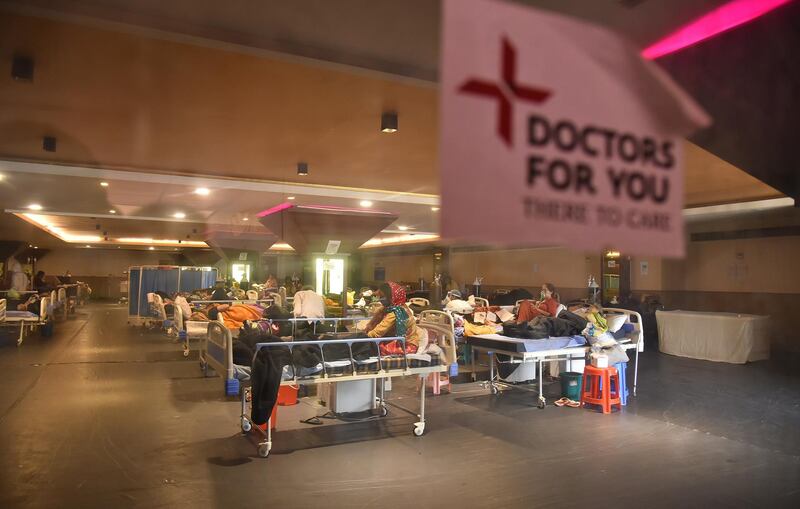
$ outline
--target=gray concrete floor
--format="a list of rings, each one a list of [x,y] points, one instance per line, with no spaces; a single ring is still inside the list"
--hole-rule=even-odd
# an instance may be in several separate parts
[[[623,412],[609,416],[568,408],[535,409],[535,395],[516,390],[492,397],[475,384],[457,385],[452,395],[428,398],[428,429],[422,438],[411,436],[412,417],[397,411],[379,422],[301,427],[295,417],[312,407],[297,407],[280,415],[273,453],[265,460],[257,457],[253,441],[239,434],[238,402],[224,398],[220,378],[202,379],[196,358],[183,359],[179,347],[164,337],[125,325],[127,311],[116,305],[93,304],[68,321],[58,323],[54,338],[31,338],[19,349],[9,339],[0,342],[0,507],[125,507],[504,507],[800,507],[800,375],[797,362],[781,360],[738,366],[675,358],[652,352],[642,355],[639,395]],[[409,383],[397,385],[392,397],[414,405]]]

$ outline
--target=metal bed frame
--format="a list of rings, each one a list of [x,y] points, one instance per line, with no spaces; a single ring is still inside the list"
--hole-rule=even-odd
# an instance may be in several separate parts
[[[238,393],[236,371],[233,365],[232,346],[232,340],[235,332],[227,329],[222,321],[209,321],[206,335],[201,338],[199,354],[200,366],[206,376],[208,376],[209,368],[223,376],[226,382],[226,395],[232,395]],[[294,318],[275,320],[270,320],[274,323],[289,322],[293,325],[292,336],[296,331],[296,322],[313,322],[313,332],[316,333],[316,324],[320,322],[332,322],[336,323],[334,334],[339,332],[339,323],[346,321],[356,322],[364,318],[344,317],[346,318]],[[186,357],[188,352],[184,353]]]
[[[543,393],[543,367],[545,362],[555,361],[584,359],[590,347],[586,346],[529,352],[505,351],[474,344],[470,346],[475,350],[485,352],[489,358],[490,378],[482,384],[487,386],[492,394],[498,394],[500,387],[522,388],[526,387],[505,382],[499,379],[495,372],[495,353],[511,357],[511,363],[520,363],[534,362],[538,363],[538,397],[537,408],[544,409],[547,403]],[[619,341],[622,348],[626,350],[635,349],[633,396],[636,397],[638,378],[638,368],[639,352],[644,350],[642,319],[640,314],[634,311],[617,308],[604,308],[604,314],[626,314],[626,323],[634,324],[634,331],[628,334],[625,339]],[[475,366],[475,356],[472,356],[472,380],[476,381]],[[468,344],[470,343],[469,337],[464,337]],[[514,338],[507,339],[521,341]]]
[[[419,420],[414,423],[412,431],[414,436],[422,436],[425,430],[425,406],[426,384],[420,384],[419,393],[420,400],[418,413],[386,400],[384,383],[386,379],[401,376],[418,376],[424,380],[430,373],[439,373],[446,370],[446,366],[440,365],[413,368],[409,366],[408,356],[404,355],[404,367],[397,369],[383,369],[381,355],[377,355],[378,363],[378,371],[373,373],[356,374],[355,369],[351,375],[329,375],[325,367],[323,346],[330,344],[347,344],[349,348],[351,365],[356,366],[352,353],[352,344],[370,342],[375,344],[378,351],[380,343],[398,341],[402,343],[405,351],[405,337],[385,337],[376,338],[340,339],[312,341],[272,343],[260,343],[255,346],[259,352],[262,348],[304,346],[319,346],[322,361],[323,371],[321,375],[303,378],[297,377],[297,369],[293,366],[294,377],[290,380],[282,380],[281,386],[292,385],[309,385],[375,379],[378,383],[373,408],[379,409],[379,417],[385,417],[388,413],[387,405],[416,416]],[[258,444],[257,449],[259,456],[267,458],[272,447],[271,415],[269,416],[264,430],[254,425],[247,413],[247,402],[249,390],[245,389],[241,395],[241,428],[243,435],[255,429],[263,438]]]
[[[190,353],[190,339],[195,338],[202,339],[207,333],[207,324],[210,322],[188,320],[189,317],[184,317],[182,309],[179,305],[173,305],[173,320],[178,336],[181,341],[183,349],[183,356],[188,357]],[[257,299],[253,300],[219,300],[215,301],[211,300],[195,301],[190,302],[190,307],[196,307],[195,304],[208,304],[212,303],[237,305],[238,304],[259,304],[264,303],[270,305],[273,303],[273,299]],[[221,316],[217,321],[224,324]],[[205,326],[199,326],[194,324],[202,324]]]
[[[21,346],[24,341],[28,330],[33,331],[34,329],[47,323],[49,318],[48,309],[50,306],[50,297],[43,297],[40,301],[40,312],[39,316],[35,318],[29,317],[9,317],[7,314],[7,299],[0,299],[0,326],[9,327],[15,327],[19,322],[19,333],[17,341],[17,346]]]

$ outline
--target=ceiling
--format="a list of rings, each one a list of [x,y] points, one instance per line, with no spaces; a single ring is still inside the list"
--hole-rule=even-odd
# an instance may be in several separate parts
[[[0,216],[0,240],[23,240],[45,247],[63,246],[63,238],[77,246],[96,245],[202,247],[207,232],[235,231],[261,235],[268,233],[255,217],[261,211],[282,203],[302,205],[319,205],[370,210],[389,210],[399,218],[384,229],[377,239],[403,237],[410,241],[438,231],[437,197],[306,185],[281,185],[240,180],[171,176],[27,163],[0,161],[0,200],[6,213]],[[62,233],[61,239],[42,230],[44,224]],[[201,187],[209,190],[207,195],[197,195],[196,190]],[[43,207],[40,211],[29,210],[33,204]],[[286,247],[278,245],[273,248],[279,250]],[[109,240],[101,240],[106,232]]]
[[[212,0],[72,0],[4,0],[3,4],[24,12],[124,24],[167,34],[189,36],[267,50],[273,52],[368,69],[435,82],[438,76],[441,3],[436,0],[338,0],[334,2],[327,0],[230,0],[223,2]],[[625,35],[638,45],[645,47],[680,25],[725,2],[717,0],[516,0],[521,3],[581,18],[607,27]],[[126,29],[118,25],[114,29]]]
[[[256,213],[296,197],[291,203],[352,208],[369,199],[373,208],[397,215],[398,220],[372,239],[371,245],[435,240],[438,229],[438,105],[435,81],[438,75],[440,4],[433,0],[245,1],[5,0],[0,7],[47,18],[19,16],[0,24],[0,50],[27,49],[38,56],[35,87],[0,79],[0,202],[6,211],[26,212],[31,203],[42,204],[45,221],[79,238],[108,231],[111,245],[119,238],[202,240],[202,233],[213,227],[254,227]],[[608,26],[644,46],[723,1],[665,0],[534,0],[521,2],[573,15]],[[690,207],[782,197],[781,193],[697,145],[687,145],[685,204]],[[12,213],[0,216],[0,240],[21,240],[53,248],[65,243]],[[379,115],[388,108],[400,112],[400,131],[391,135],[378,131]],[[57,135],[60,144],[57,153],[41,152],[41,135]],[[298,176],[294,168],[299,161],[309,162],[310,175]],[[211,189],[208,196],[196,195],[198,186]]]

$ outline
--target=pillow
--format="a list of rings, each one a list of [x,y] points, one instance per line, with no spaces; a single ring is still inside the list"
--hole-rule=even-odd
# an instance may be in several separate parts
[[[614,314],[606,317],[607,321],[608,327],[609,332],[614,333],[618,331],[625,323],[627,319],[627,316],[623,314]]]

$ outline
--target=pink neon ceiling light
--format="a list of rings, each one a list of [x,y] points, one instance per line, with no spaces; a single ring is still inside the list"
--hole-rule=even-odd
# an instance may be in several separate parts
[[[642,56],[647,59],[654,59],[675,52],[726,31],[748,22],[782,5],[789,3],[792,0],[732,0],[684,26],[648,47],[642,51]]]

